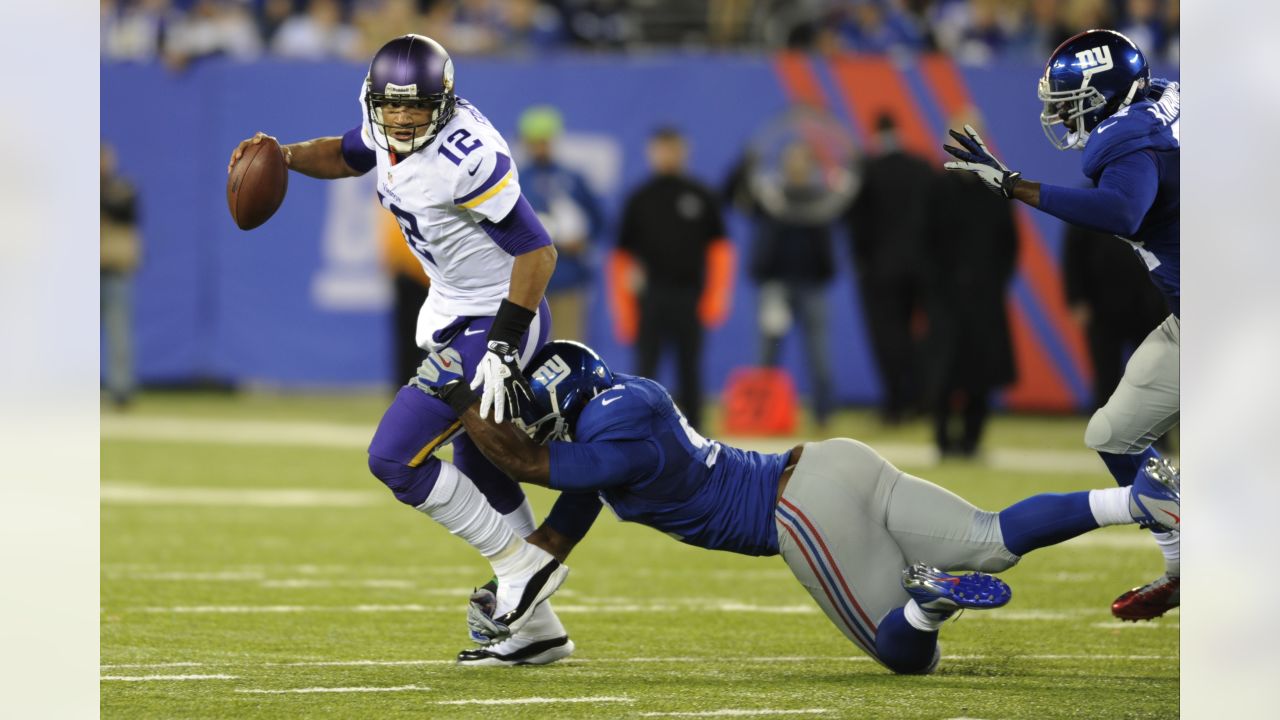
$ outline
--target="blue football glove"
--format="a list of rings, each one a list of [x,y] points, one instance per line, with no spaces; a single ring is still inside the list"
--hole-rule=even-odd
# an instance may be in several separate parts
[[[1021,173],[1009,170],[1003,163],[991,154],[978,134],[970,125],[965,125],[963,135],[953,130],[949,130],[950,135],[963,147],[959,148],[948,145],[943,146],[946,151],[959,160],[946,162],[944,167],[949,170],[957,170],[970,172],[979,177],[987,188],[1004,198],[1011,199],[1016,182],[1021,178]]]
[[[441,353],[430,352],[418,368],[416,376],[409,382],[429,395],[440,397],[444,386],[453,381],[460,381],[464,379],[464,372],[462,359],[458,351],[453,348],[446,348]]]

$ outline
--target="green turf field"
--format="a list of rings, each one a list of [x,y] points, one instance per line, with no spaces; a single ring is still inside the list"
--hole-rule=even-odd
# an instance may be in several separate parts
[[[942,631],[944,659],[937,675],[897,678],[867,659],[828,622],[778,558],[750,558],[689,548],[647,528],[619,523],[606,513],[570,560],[573,573],[554,603],[579,649],[571,659],[540,668],[455,668],[450,661],[466,645],[465,597],[489,575],[483,560],[427,518],[399,504],[366,470],[364,448],[385,402],[383,397],[161,396],[144,396],[133,411],[103,416],[101,644],[103,717],[119,718],[561,718],[565,717],[1168,718],[1178,714],[1178,613],[1154,623],[1122,625],[1111,620],[1106,606],[1119,591],[1155,576],[1162,566],[1157,551],[1138,529],[1113,528],[1034,554],[1004,576],[1014,588],[1014,601],[1002,610],[968,613]],[[923,425],[885,431],[863,413],[849,413],[824,434],[852,436],[892,450],[900,465],[993,510],[1034,492],[1082,489],[1110,484],[1100,465],[1081,449],[1082,419],[999,418],[992,429],[988,463],[929,463]],[[535,509],[548,510],[551,493],[532,488]]]

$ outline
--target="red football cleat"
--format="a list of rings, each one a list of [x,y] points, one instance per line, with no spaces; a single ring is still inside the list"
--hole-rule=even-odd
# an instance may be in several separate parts
[[[1170,610],[1179,607],[1179,578],[1163,575],[1150,583],[1123,593],[1111,604],[1112,615],[1123,621],[1151,620],[1160,617]]]

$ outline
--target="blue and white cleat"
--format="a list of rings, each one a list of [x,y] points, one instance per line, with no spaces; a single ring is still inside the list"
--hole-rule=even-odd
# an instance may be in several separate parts
[[[988,609],[1002,607],[1010,601],[1012,594],[1011,588],[1002,580],[993,576],[977,572],[964,575],[952,575],[922,563],[916,563],[903,571],[902,585],[921,609],[934,615],[945,618],[961,608]]]
[[[1135,522],[1145,528],[1166,531],[1180,531],[1180,475],[1177,467],[1166,458],[1150,458],[1138,474],[1131,488],[1129,510]]]
[[[491,579],[479,588],[475,589],[469,599],[467,615],[468,635],[473,642],[479,645],[489,644],[493,641],[485,632],[489,623],[491,623],[496,607],[497,577]]]

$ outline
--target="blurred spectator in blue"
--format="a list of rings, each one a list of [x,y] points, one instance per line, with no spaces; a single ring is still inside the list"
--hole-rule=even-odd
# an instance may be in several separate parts
[[[266,45],[271,46],[278,31],[294,14],[294,0],[264,0],[257,18],[260,35]]]
[[[1128,37],[1151,58],[1160,57],[1164,52],[1167,40],[1164,19],[1160,15],[1157,0],[1125,0],[1125,20],[1118,28],[1120,32]]]
[[[838,14],[837,25],[841,39],[846,48],[858,52],[878,54],[896,53],[922,49],[925,45],[924,35],[903,10],[901,3],[893,3],[888,9],[878,0],[849,0]]]
[[[138,206],[137,193],[132,183],[118,174],[116,155],[113,148],[103,141],[100,146],[100,317],[106,343],[105,370],[105,386],[111,402],[119,409],[131,403],[135,388],[133,360],[132,304],[132,277],[140,262],[141,246],[138,230]]]
[[[271,41],[271,50],[274,54],[284,58],[315,60],[334,58],[357,60],[364,59],[358,33],[354,27],[343,21],[341,8],[337,0],[308,0],[305,13],[292,15],[281,24]]]
[[[160,55],[165,30],[177,17],[170,0],[104,0],[101,4],[101,52],[104,57],[114,60],[128,60],[141,61],[152,60]]]
[[[1062,21],[1062,0],[1030,0],[1029,12],[1023,19],[1022,26],[1016,40],[1010,47],[1011,54],[1018,59],[1034,63],[1043,63],[1062,41],[1074,34]]]
[[[527,158],[520,166],[521,189],[554,242],[558,255],[555,271],[545,292],[552,314],[553,338],[585,340],[585,298],[588,287],[595,275],[592,247],[604,224],[599,202],[581,174],[559,163],[555,157],[555,143],[563,131],[563,118],[554,107],[543,105],[527,108],[519,118],[519,135]]]
[[[977,65],[990,63],[1005,50],[1009,42],[1009,32],[1001,22],[1009,23],[1009,17],[1001,17],[1001,9],[998,0],[969,0],[962,2],[940,2],[933,20],[942,48],[953,56],[958,62]],[[1015,14],[1013,22],[1018,21]]]
[[[197,0],[186,15],[172,26],[166,36],[164,51],[166,60],[172,67],[180,69],[192,62],[208,57],[225,56],[243,60],[257,58],[262,52],[262,41],[254,18],[243,4],[234,0]]]
[[[816,423],[825,425],[831,414],[835,397],[830,363],[827,316],[827,288],[835,273],[832,223],[781,217],[756,198],[751,188],[752,158],[749,153],[732,173],[726,186],[726,199],[755,222],[749,265],[750,276],[757,285],[757,321],[761,336],[761,364],[768,367],[778,367],[783,343],[797,322],[802,332],[811,388],[811,403]],[[819,177],[821,170],[809,145],[796,141],[784,150],[781,162],[781,202],[788,204],[806,204],[831,193]]]
[[[503,52],[512,53],[544,51],[566,44],[568,36],[560,13],[554,8],[535,0],[509,0],[499,4],[501,11],[494,18],[497,47]]]

